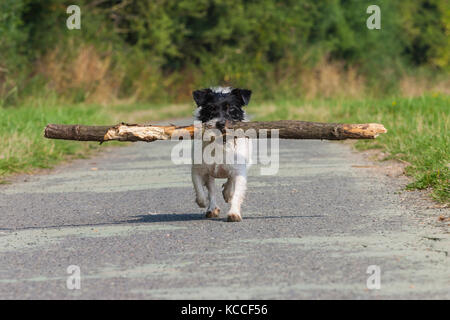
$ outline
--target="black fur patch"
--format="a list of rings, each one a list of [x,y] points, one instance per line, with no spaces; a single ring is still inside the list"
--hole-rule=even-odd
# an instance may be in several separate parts
[[[197,114],[197,119],[203,122],[207,122],[214,119],[217,119],[217,128],[222,129],[225,125],[226,121],[236,122],[239,121],[243,121],[245,117],[245,111],[241,108],[249,103],[251,95],[251,91],[246,89],[240,89],[236,88],[224,93],[225,92],[216,92],[213,90],[208,88],[208,89],[197,90],[193,92],[193,97],[198,107],[201,107]]]

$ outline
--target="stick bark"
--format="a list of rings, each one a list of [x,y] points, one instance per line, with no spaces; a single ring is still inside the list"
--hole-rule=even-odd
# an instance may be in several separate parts
[[[94,126],[74,125],[52,124],[46,125],[44,137],[52,139],[58,139],[84,141],[96,141],[101,142],[114,140],[121,141],[144,141],[149,142],[157,140],[170,140],[173,135],[188,135],[193,138],[195,130],[206,129],[208,127],[180,126],[171,125],[167,126],[150,125],[130,124],[123,123],[115,126]],[[280,120],[282,121],[262,122],[239,122],[226,125],[228,129],[236,130],[241,129],[245,131],[251,129],[255,130],[259,137],[261,130],[265,130],[267,134],[267,138],[271,137],[271,129],[278,129],[280,139],[320,139],[333,140],[356,139],[375,139],[379,134],[388,132],[383,125],[375,123],[359,124],[322,123],[291,120]]]

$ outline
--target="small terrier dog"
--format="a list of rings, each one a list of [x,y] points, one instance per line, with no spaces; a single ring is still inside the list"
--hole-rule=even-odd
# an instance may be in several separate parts
[[[219,217],[220,209],[216,203],[216,193],[215,178],[227,178],[227,182],[223,186],[222,192],[225,202],[232,204],[227,215],[227,222],[237,222],[242,221],[241,212],[241,205],[245,195],[247,180],[247,171],[250,166],[251,140],[244,137],[238,137],[226,143],[215,141],[202,141],[202,151],[211,144],[215,144],[213,149],[221,151],[224,159],[242,159],[236,163],[227,164],[225,160],[221,163],[206,164],[202,156],[202,164],[192,164],[192,180],[196,196],[196,203],[202,208],[206,208],[206,218]],[[195,118],[210,127],[224,132],[227,122],[233,122],[246,121],[246,114],[242,108],[248,104],[252,93],[250,90],[227,87],[216,87],[193,91],[193,97],[197,105]],[[206,196],[204,186],[208,192]]]

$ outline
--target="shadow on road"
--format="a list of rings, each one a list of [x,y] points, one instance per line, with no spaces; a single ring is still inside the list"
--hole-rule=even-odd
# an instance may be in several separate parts
[[[163,213],[158,214],[138,215],[135,220],[128,220],[125,222],[132,223],[145,223],[179,221],[207,220],[210,221],[222,222],[226,221],[226,214],[219,218],[207,219],[205,218],[204,214],[192,213],[179,214],[173,213],[169,214]],[[324,217],[323,215],[305,216],[256,216],[244,216],[242,220],[263,219],[279,219],[302,218],[320,218]]]
[[[84,224],[68,224],[45,226],[39,226],[16,228],[0,228],[0,231],[15,231],[39,229],[71,228],[76,227],[90,227],[114,225],[130,224],[149,223],[167,222],[190,221],[203,220],[217,222],[226,222],[226,214],[219,218],[206,219],[203,213],[159,213],[157,214],[137,215],[133,219],[111,222],[98,223],[92,224],[88,223]],[[305,218],[322,218],[326,216],[320,215],[287,216],[244,216],[242,220],[250,220],[259,219],[263,220],[268,219],[282,219]]]
[[[182,221],[186,221],[201,220],[205,219],[204,214],[198,213],[185,213],[181,214],[171,213],[157,213],[153,214],[139,215],[135,216],[136,219],[124,221],[130,223],[144,223],[159,222]]]

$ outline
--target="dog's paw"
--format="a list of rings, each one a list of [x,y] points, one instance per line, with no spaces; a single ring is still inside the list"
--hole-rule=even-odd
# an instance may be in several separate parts
[[[206,201],[207,200],[203,198],[199,198],[197,197],[195,201],[196,201],[197,205],[201,208],[206,208],[207,204]]]
[[[220,213],[220,209],[217,207],[215,208],[211,211],[212,210],[207,211],[205,216],[207,217],[205,218],[214,218],[218,217]]]
[[[242,218],[240,214],[234,213],[229,213],[227,217],[227,222],[241,222],[242,220]]]

